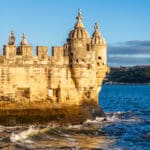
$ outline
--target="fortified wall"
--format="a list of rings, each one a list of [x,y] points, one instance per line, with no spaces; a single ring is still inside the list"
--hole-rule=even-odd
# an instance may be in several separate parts
[[[33,56],[33,51],[32,47],[27,42],[25,34],[23,34],[21,42],[19,46],[16,46],[15,41],[15,36],[12,31],[9,39],[8,44],[3,46],[3,55],[0,56],[0,100],[28,100],[32,101],[45,100],[49,100],[53,102],[75,104],[79,104],[81,100],[88,99],[92,99],[98,102],[98,95],[99,89],[106,74],[108,70],[107,63],[107,57],[106,51],[107,47],[106,43],[104,39],[101,35],[99,31],[99,27],[97,23],[96,23],[94,28],[94,32],[91,37],[85,28],[82,22],[82,16],[79,10],[77,18],[76,16],[77,21],[72,31],[70,31],[69,36],[66,42],[63,46],[58,46],[52,47],[52,56],[48,56],[48,46],[36,46],[36,56]]]

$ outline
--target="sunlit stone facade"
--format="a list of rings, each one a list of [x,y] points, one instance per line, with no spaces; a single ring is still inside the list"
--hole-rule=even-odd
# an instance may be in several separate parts
[[[106,51],[107,47],[106,43],[104,39],[99,31],[99,27],[97,23],[96,23],[94,28],[94,32],[91,37],[85,28],[82,22],[82,16],[79,10],[77,18],[76,16],[77,21],[72,31],[70,31],[69,35],[66,42],[63,46],[56,46],[52,47],[52,56],[48,56],[48,46],[37,46],[36,51],[36,56],[33,55],[32,48],[27,42],[25,34],[23,34],[21,42],[19,46],[16,46],[15,41],[15,36],[12,31],[10,36],[8,44],[4,46],[3,51],[3,55],[0,56],[0,100],[28,100],[32,101],[43,100],[49,100],[53,102],[71,104],[79,104],[83,100],[88,99],[92,99],[98,102],[98,96],[99,88],[102,84],[102,82],[108,70],[107,63],[107,56]]]

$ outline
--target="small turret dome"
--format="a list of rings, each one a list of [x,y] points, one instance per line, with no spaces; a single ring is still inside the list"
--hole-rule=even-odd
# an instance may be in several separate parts
[[[78,16],[76,17],[77,21],[77,22],[74,27],[74,30],[71,31],[69,35],[69,39],[84,38],[90,38],[90,36],[88,32],[86,31],[82,22],[82,19],[81,10],[78,11]]]
[[[105,40],[101,35],[99,31],[99,27],[97,22],[96,21],[94,28],[95,30],[92,37],[92,42],[91,40],[92,44],[95,44],[106,45],[106,41]]]
[[[28,45],[28,42],[27,42],[25,34],[23,32],[22,40],[20,44],[21,45]]]

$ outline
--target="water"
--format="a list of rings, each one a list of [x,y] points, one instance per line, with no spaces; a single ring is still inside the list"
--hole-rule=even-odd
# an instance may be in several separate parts
[[[18,126],[14,127],[10,127],[0,126],[0,149],[24,150],[25,149],[46,149],[55,150],[59,149],[70,150],[88,150],[92,149],[115,150],[150,150],[150,89],[150,85],[105,85],[102,89],[100,96],[100,100],[101,106],[106,113],[107,117],[107,121],[103,121],[102,122],[103,118],[96,118],[94,121],[88,120],[82,124],[78,125],[62,126],[51,124],[46,126],[42,125]]]
[[[111,136],[111,137],[116,139],[116,142],[111,145],[111,149],[112,148],[135,150],[150,150],[150,85],[109,85],[103,87],[103,91],[100,94],[101,101],[101,105],[109,118],[110,118],[115,121],[109,124],[110,125],[103,126],[102,130],[105,134],[106,135]]]

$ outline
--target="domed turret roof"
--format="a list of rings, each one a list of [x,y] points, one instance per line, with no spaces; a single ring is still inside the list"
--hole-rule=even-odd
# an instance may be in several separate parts
[[[84,38],[90,38],[90,36],[88,32],[86,31],[82,22],[82,19],[81,10],[78,11],[78,16],[76,17],[77,21],[77,22],[74,27],[74,30],[71,31],[69,35],[69,39]]]
[[[105,40],[101,35],[99,31],[99,27],[97,22],[96,21],[94,28],[95,30],[92,37],[92,42],[91,40],[92,44],[95,44],[106,45],[106,41]]]
[[[28,42],[27,42],[25,34],[23,32],[22,40],[20,44],[21,45],[28,45]]]

